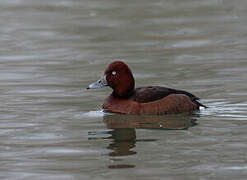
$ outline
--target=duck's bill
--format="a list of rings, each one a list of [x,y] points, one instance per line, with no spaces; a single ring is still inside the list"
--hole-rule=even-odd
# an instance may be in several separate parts
[[[106,86],[108,85],[106,79],[105,75],[104,77],[100,79],[96,82],[89,85],[87,89],[94,89]]]

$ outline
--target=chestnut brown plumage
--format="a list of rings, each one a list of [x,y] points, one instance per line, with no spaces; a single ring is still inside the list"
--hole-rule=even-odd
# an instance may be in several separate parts
[[[103,78],[96,83],[89,85],[89,88],[94,88],[104,86],[110,86],[113,90],[112,94],[106,98],[103,105],[103,109],[110,112],[128,114],[174,114],[186,112],[191,112],[195,110],[199,109],[200,106],[207,107],[199,102],[199,98],[192,94],[183,90],[179,90],[158,86],[151,86],[145,87],[135,88],[135,83],[133,75],[130,69],[126,64],[121,61],[116,61],[111,63],[105,71]]]

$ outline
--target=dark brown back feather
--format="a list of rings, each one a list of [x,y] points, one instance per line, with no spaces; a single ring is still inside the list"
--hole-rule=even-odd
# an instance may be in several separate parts
[[[174,94],[183,94],[189,97],[190,97],[191,101],[198,105],[198,106],[207,107],[205,106],[199,102],[198,103],[199,98],[192,94],[188,92],[182,90],[178,90],[164,87],[158,86],[147,86],[149,87],[144,87],[136,88],[132,95],[131,94],[131,99],[132,99],[137,102],[142,103],[146,103],[158,100],[163,98],[169,95]]]

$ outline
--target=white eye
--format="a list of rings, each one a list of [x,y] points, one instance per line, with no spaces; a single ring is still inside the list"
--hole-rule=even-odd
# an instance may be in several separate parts
[[[116,71],[112,71],[112,75],[116,75]]]

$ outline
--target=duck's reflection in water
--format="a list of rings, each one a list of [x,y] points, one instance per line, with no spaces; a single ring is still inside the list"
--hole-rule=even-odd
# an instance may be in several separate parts
[[[103,118],[104,123],[106,124],[107,128],[113,130],[108,132],[111,136],[107,138],[112,140],[112,141],[107,148],[113,151],[109,153],[110,158],[111,156],[114,164],[122,160],[116,157],[132,155],[138,153],[132,149],[136,147],[136,142],[141,141],[156,141],[156,139],[136,139],[136,129],[147,129],[180,130],[184,130],[196,125],[196,120],[190,116],[186,115],[181,115],[159,116],[141,116],[127,115],[115,114],[111,115],[106,114]],[[136,165],[125,164],[116,164],[107,166],[110,168],[132,168]]]
[[[113,158],[110,159],[112,160],[112,164],[107,167],[112,168],[133,168],[136,166],[131,164],[122,163],[122,159],[118,158],[118,157],[122,156],[126,156],[136,154],[136,151],[132,150],[135,146],[136,142],[136,132],[134,128],[122,128],[118,129],[114,129],[108,133],[112,135],[111,136],[110,138],[114,140],[109,144],[110,145],[106,148],[111,150],[113,151],[109,153],[109,156]]]
[[[115,114],[113,115],[105,115],[103,116],[103,120],[106,125],[108,129],[127,129],[125,128],[134,129],[157,129],[176,130],[184,130],[196,125],[196,119],[189,115],[169,115],[159,116],[143,115],[139,116],[135,115],[127,115]]]
[[[111,137],[109,138],[113,139],[112,143],[109,144],[108,149],[114,150],[110,153],[109,152],[109,156],[123,156],[136,154],[136,152],[135,151],[131,151],[131,149],[135,147],[136,139],[136,134],[135,129],[131,128],[128,128],[124,129],[114,129],[114,130],[109,132],[110,135],[111,133]]]

